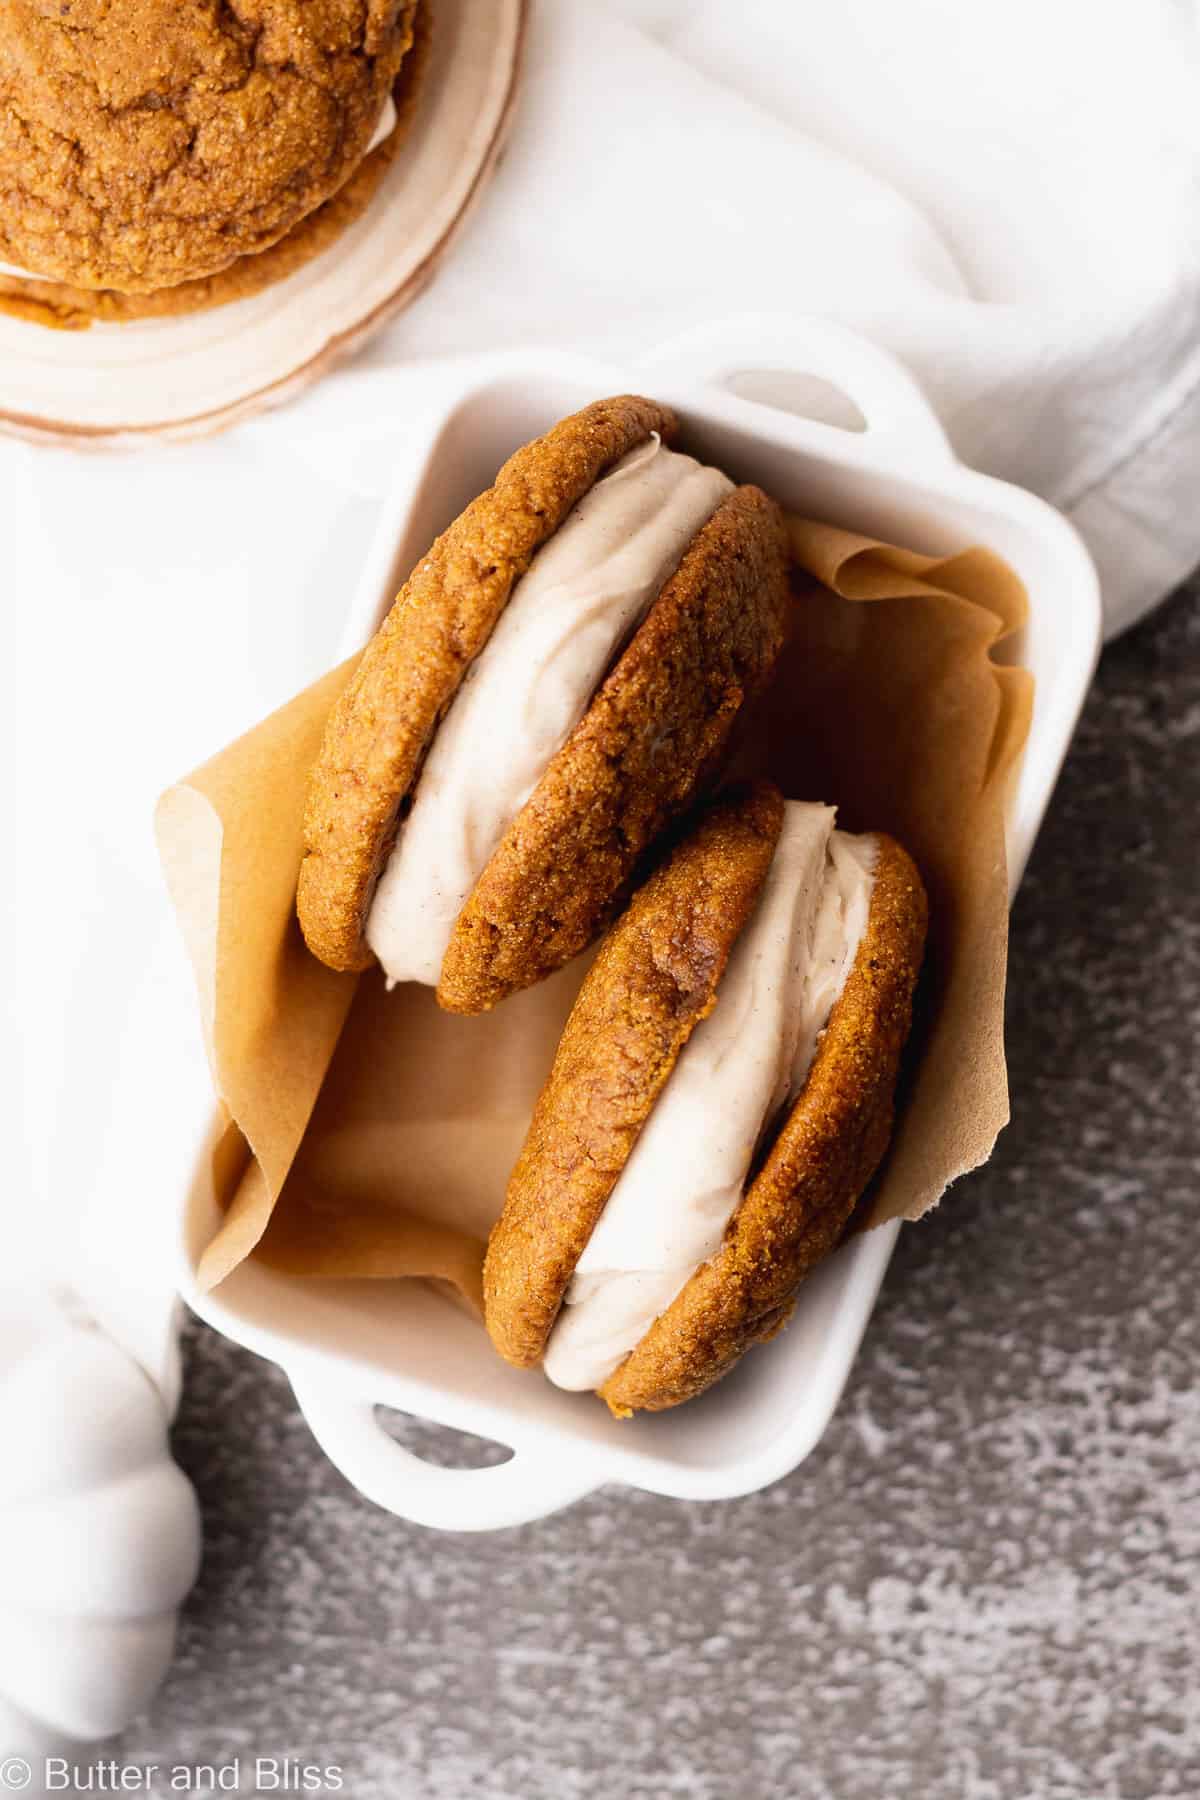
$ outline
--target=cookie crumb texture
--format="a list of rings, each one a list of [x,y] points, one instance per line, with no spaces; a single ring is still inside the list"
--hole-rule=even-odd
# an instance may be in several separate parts
[[[380,112],[412,38],[412,0],[0,0],[0,259],[82,287],[142,293],[211,275],[275,243],[340,188],[362,160]]]

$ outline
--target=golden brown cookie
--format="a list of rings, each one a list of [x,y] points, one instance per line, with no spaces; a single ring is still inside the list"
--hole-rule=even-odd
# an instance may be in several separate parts
[[[754,905],[778,837],[782,806],[776,791],[763,783],[753,791],[760,822],[759,862],[752,865],[743,810],[738,865],[730,869],[731,841],[722,800],[635,898],[607,937],[578,997],[491,1237],[484,1274],[487,1329],[501,1355],[520,1366],[533,1366],[542,1356],[580,1256],[691,1029],[713,1005],[732,943]],[[784,1119],[726,1230],[723,1246],[690,1280],[599,1391],[615,1414],[664,1409],[705,1391],[752,1345],[773,1336],[788,1320],[802,1279],[837,1243],[890,1138],[897,1071],[911,1021],[912,996],[923,953],[928,907],[920,877],[903,848],[881,834],[867,926],[841,996],[833,1008],[803,1091]],[[665,945],[672,968],[713,967],[714,979],[673,1039],[661,1033],[658,977]],[[721,881],[738,882],[732,936],[712,955],[712,913],[680,902],[680,868],[688,871],[684,894],[718,894]]]
[[[786,539],[779,509],[759,488],[736,488],[701,528],[583,717],[498,845],[460,914],[443,961],[437,999],[448,1010],[475,1014],[550,974],[591,943],[612,915],[644,851],[719,768],[743,704],[760,689],[782,647],[789,603]]]
[[[117,323],[152,317],[175,317],[243,299],[289,276],[321,254],[366,210],[386,173],[404,143],[416,114],[420,85],[426,71],[432,33],[430,0],[418,0],[411,48],[404,57],[392,94],[397,120],[389,136],[365,157],[337,191],[267,249],[240,257],[215,274],[150,292],[124,293],[109,288],[91,289],[0,274],[0,311],[52,328],[78,330],[100,321]]]
[[[0,1],[0,259],[84,288],[140,293],[202,279],[274,244],[340,189],[360,163],[412,37],[413,0],[135,0]]]
[[[330,717],[308,795],[297,907],[305,939],[315,954],[336,969],[362,969],[374,960],[363,935],[375,886],[393,846],[405,798],[417,777],[428,743],[472,662],[484,647],[520,576],[575,504],[614,463],[656,432],[669,441],[677,426],[670,410],[635,395],[594,402],[513,454],[488,489],[443,533],[410,576]]]
[[[754,908],[773,857],[783,818],[783,799],[768,782],[733,791],[714,804],[644,885],[602,945],[567,1021],[549,1079],[539,1098],[522,1152],[509,1182],[503,1212],[491,1235],[483,1274],[487,1328],[500,1355],[521,1367],[539,1362],[575,1267],[639,1134],[693,1028],[711,1011],[732,947]]]
[[[881,835],[868,923],[843,992],[834,1007],[805,1085],[733,1217],[718,1255],[701,1267],[599,1391],[615,1414],[668,1408],[703,1392],[731,1368],[747,1348],[773,1335],[786,1322],[803,1278],[839,1241],[856,1204],[883,1157],[891,1134],[896,1079],[911,1020],[912,996],[922,960],[928,904],[918,872],[905,851],[893,839]]]

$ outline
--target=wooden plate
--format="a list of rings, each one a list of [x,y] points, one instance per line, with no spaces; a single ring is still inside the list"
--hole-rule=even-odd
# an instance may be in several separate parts
[[[102,447],[208,434],[299,391],[412,301],[430,280],[493,169],[513,109],[528,0],[436,0],[431,56],[410,134],[364,214],[324,253],[290,276],[247,298],[195,314],[120,323],[95,323],[83,331],[57,331],[0,314],[0,431],[44,441]]]

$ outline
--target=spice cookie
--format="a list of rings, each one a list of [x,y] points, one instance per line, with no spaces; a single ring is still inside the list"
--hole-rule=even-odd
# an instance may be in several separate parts
[[[113,288],[83,288],[69,283],[8,274],[0,266],[0,310],[52,328],[78,330],[97,322],[117,323],[155,317],[174,317],[207,309],[250,296],[296,272],[324,252],[364,213],[406,139],[416,113],[421,83],[427,67],[431,35],[430,0],[419,0],[413,20],[413,38],[365,156],[339,188],[267,249],[242,255],[218,272],[149,291],[123,292]]]
[[[0,182],[7,198],[0,224],[0,260],[70,287],[143,294],[211,277],[275,244],[338,192],[364,160],[412,39],[415,0],[260,0],[241,5],[165,0],[68,0],[53,9],[29,0],[0,0]]]
[[[655,402],[625,395],[587,407],[513,455],[490,488],[449,527],[411,576],[334,711],[310,786],[297,906],[308,946],[332,967],[362,968],[378,957],[390,979],[429,982],[450,1010],[478,1013],[563,965],[602,930],[652,841],[715,773],[744,702],[764,680],[781,648],[789,599],[783,522],[775,503],[672,448],[676,420]]]
[[[720,800],[637,895],[609,934],[575,1004],[489,1245],[484,1279],[488,1329],[499,1352],[520,1367],[542,1363],[559,1386],[598,1391],[616,1414],[667,1408],[706,1390],[749,1348],[784,1325],[804,1276],[838,1241],[890,1138],[894,1091],[924,945],[927,905],[919,875],[903,848],[882,833],[856,837],[834,830],[833,808],[783,801],[768,787]],[[731,887],[742,897],[726,911],[731,929],[715,939],[709,912],[688,899]],[[680,994],[678,1023],[665,1034],[658,1019],[663,980]],[[698,1001],[678,973],[703,967],[709,984]],[[756,823],[767,854],[755,865],[746,846]],[[747,900],[747,870],[758,871]]]

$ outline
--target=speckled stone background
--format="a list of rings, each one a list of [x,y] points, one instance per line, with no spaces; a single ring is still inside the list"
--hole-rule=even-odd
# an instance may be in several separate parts
[[[640,1494],[605,1493],[552,1520],[489,1538],[441,1537],[399,1524],[358,1499],[316,1450],[279,1373],[199,1328],[191,1331],[176,1453],[199,1487],[208,1545],[204,1573],[184,1615],[177,1662],[153,1712],[122,1745],[127,1758],[171,1763],[268,1754],[341,1765],[353,1800],[660,1800],[1195,1800],[1200,1794],[1200,1315],[1196,1305],[1200,978],[1200,579],[1108,652],[1013,917],[1009,1044],[1015,1117],[992,1164],[902,1240],[840,1413],[811,1461],[771,1490],[736,1502],[693,1507]],[[448,1435],[424,1429],[419,1446],[450,1457]]]

